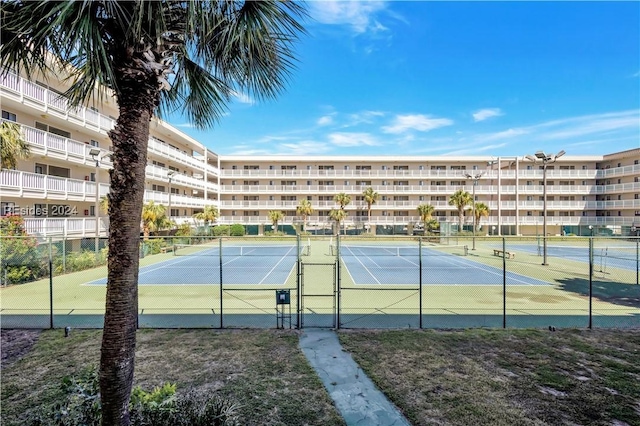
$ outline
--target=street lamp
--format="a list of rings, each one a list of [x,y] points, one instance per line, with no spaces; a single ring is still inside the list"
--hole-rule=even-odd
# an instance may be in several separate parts
[[[95,207],[94,205],[95,213],[95,246],[94,248],[97,255],[99,251],[100,220],[99,209],[99,169],[100,161],[99,156],[101,152],[99,149],[93,148],[89,150],[89,154],[95,162],[95,184],[96,188],[95,193]]]
[[[171,201],[172,189],[171,185],[173,176],[176,172],[172,170],[170,170],[167,174],[169,185],[169,190],[168,209],[168,218],[170,222],[171,220]]]
[[[538,162],[542,162],[543,166],[543,261],[542,265],[548,265],[547,260],[547,192],[546,177],[547,165],[554,162],[566,153],[563,149],[556,154],[548,154],[543,151],[537,151],[534,156],[530,155],[526,155],[525,158],[535,163]]]
[[[472,217],[472,250],[476,250],[476,240],[475,242],[476,226],[475,193],[475,189],[478,181],[485,172],[481,172],[473,175],[466,173],[464,176],[468,179],[473,179],[473,197],[472,210],[473,208]]]

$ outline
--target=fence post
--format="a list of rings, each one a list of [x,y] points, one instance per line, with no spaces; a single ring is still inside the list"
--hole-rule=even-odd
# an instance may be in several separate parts
[[[296,287],[296,324],[297,324],[296,328],[300,330],[300,313],[301,293],[300,289],[301,283],[301,276],[302,260],[300,240],[300,233],[297,236],[297,264]],[[310,255],[310,249],[311,251],[310,245],[308,248]]]
[[[222,266],[223,268],[222,247],[222,238],[219,239],[219,268],[220,270],[219,275],[220,287],[219,291],[220,307],[220,329],[224,328],[223,327],[223,273]]]
[[[48,256],[49,272],[49,295],[50,309],[49,316],[50,316],[49,320],[50,329],[54,328],[53,300],[53,270],[52,247],[52,237],[49,237],[49,242],[48,246],[49,250]]]
[[[507,274],[506,267],[506,239],[503,235],[502,239],[503,267],[503,323],[503,328],[506,328],[506,301],[507,297],[506,286],[506,278]]]
[[[640,285],[640,238],[636,237],[636,285]]]
[[[422,298],[423,294],[422,271],[422,237],[420,237],[418,241],[419,247],[419,328],[422,329],[423,327],[423,317],[422,313],[423,309],[423,305]]]
[[[340,249],[341,243],[340,238],[339,227],[336,238],[336,267],[337,265],[336,274],[336,298],[337,296],[336,305],[336,329],[340,329],[340,315],[341,293],[341,274]]]
[[[593,236],[590,236],[589,239],[589,295],[588,328],[591,329],[593,325],[592,320],[592,301],[593,293],[592,295],[593,285]]]

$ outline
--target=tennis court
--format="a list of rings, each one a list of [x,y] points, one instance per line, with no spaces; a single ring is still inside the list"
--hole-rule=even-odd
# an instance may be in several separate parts
[[[637,253],[636,245],[622,246],[613,246],[601,245],[593,247],[593,260],[594,266],[600,270],[604,270],[607,268],[617,268],[634,271],[638,268]],[[589,248],[585,246],[579,246],[559,245],[547,244],[547,256],[571,260],[585,263],[589,263]],[[510,245],[508,249],[512,250],[541,255],[543,254],[543,244],[528,245]]]
[[[175,257],[171,259],[140,268],[139,273],[139,285],[219,285],[221,282],[225,284],[254,284],[277,285],[284,284],[294,271],[299,250],[297,245],[287,244],[263,245],[234,245],[228,244],[223,246],[217,245],[175,245],[170,247]],[[86,285],[106,285],[107,277],[91,281]],[[300,247],[301,254],[306,254],[309,249],[308,244]]]
[[[421,284],[472,285],[502,285],[504,277],[502,269],[475,261],[469,254],[468,246],[446,246],[446,247],[407,245],[390,246],[341,244],[339,251],[342,260],[355,284],[360,285],[380,284],[387,285],[417,285]],[[530,286],[549,285],[549,283],[533,278],[507,271],[506,276],[506,285],[525,285]],[[332,252],[337,252],[337,248],[332,247]],[[422,281],[419,280],[422,273]]]

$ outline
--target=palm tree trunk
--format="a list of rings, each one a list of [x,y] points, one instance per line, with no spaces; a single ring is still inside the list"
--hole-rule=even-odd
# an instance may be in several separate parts
[[[111,173],[109,208],[110,224],[108,264],[108,279],[100,364],[100,385],[103,425],[128,425],[130,421],[128,406],[133,382],[138,303],[138,284],[140,221],[142,211],[150,120],[156,104],[157,88],[137,82],[126,81],[120,83],[122,91],[118,99],[120,114],[115,128],[109,133],[114,149],[114,167]]]

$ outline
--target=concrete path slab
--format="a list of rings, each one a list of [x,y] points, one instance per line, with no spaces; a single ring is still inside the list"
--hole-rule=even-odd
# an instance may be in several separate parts
[[[410,424],[399,411],[373,383],[363,372],[348,353],[341,347],[337,335],[334,331],[325,329],[304,329],[300,338],[300,346],[312,366],[316,371],[348,426],[409,426]]]

